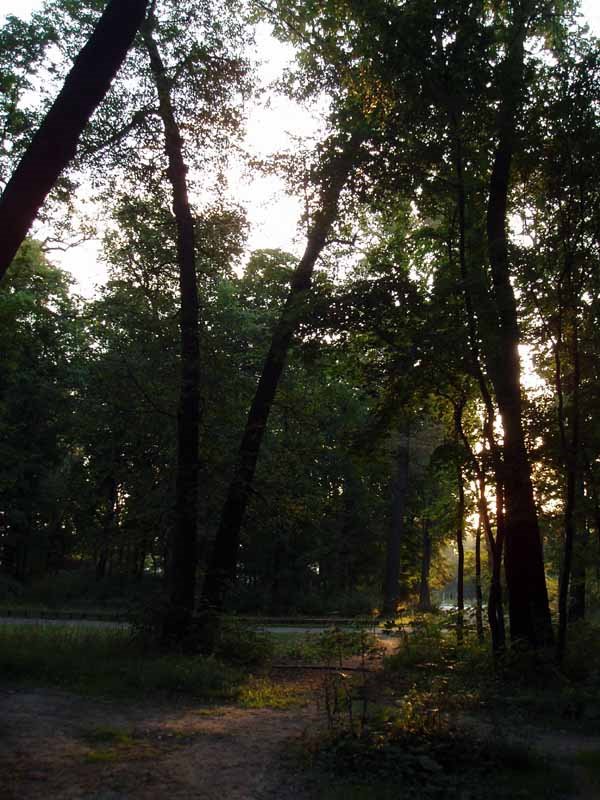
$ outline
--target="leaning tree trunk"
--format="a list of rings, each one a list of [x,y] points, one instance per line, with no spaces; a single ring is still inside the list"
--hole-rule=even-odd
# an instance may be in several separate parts
[[[172,187],[173,207],[177,231],[177,259],[179,271],[180,305],[181,380],[177,424],[177,459],[175,521],[170,546],[169,587],[169,609],[164,623],[163,636],[165,642],[182,640],[189,628],[194,608],[197,558],[197,530],[199,461],[198,450],[200,409],[199,374],[199,311],[195,253],[194,223],[188,196],[187,169],[183,155],[183,142],[175,114],[170,92],[170,83],[153,32],[157,23],[153,11],[142,31],[159,100],[159,110],[165,133],[165,150],[168,160],[168,176]]]
[[[523,425],[520,375],[519,342],[520,338],[515,297],[511,281],[506,220],[511,167],[515,145],[517,116],[521,100],[524,66],[524,47],[527,25],[528,4],[525,0],[516,9],[511,41],[504,64],[503,97],[499,110],[498,141],[495,151],[490,181],[486,223],[489,256],[497,318],[496,342],[488,345],[488,362],[504,430],[504,464],[503,479],[505,495],[505,568],[509,597],[510,630],[513,641],[522,640],[534,647],[552,644],[553,636],[545,576],[543,554]]]
[[[400,559],[402,542],[405,530],[404,523],[409,481],[409,435],[407,427],[406,433],[402,433],[402,438],[396,454],[395,474],[392,481],[391,492],[392,497],[391,510],[391,518],[386,550],[386,559],[384,583],[383,614],[389,616],[395,615],[400,597]]]
[[[251,490],[261,445],[270,412],[284,367],[292,338],[305,311],[315,265],[336,217],[340,194],[356,162],[364,136],[363,132],[354,132],[335,154],[327,167],[327,176],[321,194],[321,203],[309,232],[305,251],[292,276],[290,292],[272,337],[271,343],[248,415],[239,450],[236,464],[223,509],[203,589],[203,606],[212,612],[219,611],[222,607],[227,588],[235,579],[240,533]]]
[[[40,126],[0,198],[0,276],[1,280],[27,234],[40,208],[63,170],[74,157],[80,136],[93,113],[104,97],[123,62],[145,15],[148,0],[110,0],[92,35],[77,57],[58,96]]]

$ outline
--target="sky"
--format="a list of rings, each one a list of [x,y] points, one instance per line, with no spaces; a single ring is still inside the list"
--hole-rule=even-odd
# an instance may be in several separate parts
[[[282,181],[273,176],[269,177],[250,174],[239,164],[234,164],[228,176],[232,197],[245,208],[250,225],[248,251],[261,248],[279,248],[300,254],[302,242],[298,234],[298,222],[302,212],[301,201],[288,195]],[[317,111],[310,112],[275,92],[269,92],[261,105],[255,105],[248,110],[248,122],[244,146],[249,155],[262,158],[278,151],[293,148],[293,137],[314,135],[319,126],[319,115]],[[77,291],[86,296],[93,295],[96,284],[106,280],[106,268],[99,258],[99,242],[89,242],[55,257],[61,265],[72,272],[77,283]],[[263,24],[257,28],[257,52],[261,54],[260,78],[265,85],[280,76],[292,57],[292,49],[274,40],[267,25]],[[42,6],[42,0],[0,0],[0,18],[9,13],[24,17]],[[600,37],[600,0],[581,0],[582,12],[593,32]]]

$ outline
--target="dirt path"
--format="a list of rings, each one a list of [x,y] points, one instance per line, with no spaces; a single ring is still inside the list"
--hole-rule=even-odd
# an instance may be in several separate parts
[[[128,704],[88,699],[60,691],[39,689],[34,690],[0,691],[0,797],[5,800],[154,800],[161,797],[170,800],[250,800],[275,797],[285,798],[288,789],[278,793],[280,755],[292,740],[300,738],[315,717],[314,704],[285,711],[242,709],[231,707],[205,707],[187,702],[179,704]]]

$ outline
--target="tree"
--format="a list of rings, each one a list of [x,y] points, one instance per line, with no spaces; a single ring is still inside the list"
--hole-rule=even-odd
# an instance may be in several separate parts
[[[69,282],[65,273],[49,264],[36,242],[26,240],[18,253],[13,270],[0,289],[0,321],[3,357],[0,366],[0,428],[2,444],[2,465],[0,471],[0,561],[2,569],[22,581],[60,566],[63,556],[68,552],[72,528],[68,499],[74,461],[70,447],[74,434],[72,418],[79,366],[81,326],[75,302],[68,295]]]
[[[226,589],[234,579],[241,527],[246,509],[262,441],[272,405],[283,370],[292,338],[305,310],[306,299],[310,290],[314,268],[336,218],[340,195],[357,164],[365,133],[360,119],[354,129],[337,141],[337,137],[330,141],[321,170],[319,204],[310,225],[305,252],[294,271],[288,296],[272,338],[245,427],[233,476],[224,507],[203,589],[203,603],[211,610],[222,609]]]
[[[598,120],[592,109],[592,98],[598,90],[598,70],[597,47],[575,28],[562,43],[556,63],[542,68],[542,76],[532,101],[532,116],[545,130],[545,135],[532,139],[529,150],[516,162],[529,205],[522,213],[522,227],[526,239],[518,254],[521,264],[519,287],[525,294],[528,313],[526,333],[537,354],[536,366],[553,389],[552,419],[546,420],[542,434],[546,443],[544,455],[545,466],[555,472],[562,496],[564,544],[560,568],[558,651],[561,660],[565,652],[568,616],[583,617],[585,605],[585,549],[586,505],[584,487],[585,462],[597,449],[593,442],[588,396],[591,391],[590,365],[595,359],[593,312],[588,299],[595,286],[594,269],[598,237],[598,226],[594,208],[597,201],[594,176],[599,156]]]
[[[63,170],[74,157],[79,139],[91,116],[106,94],[129,49],[145,15],[148,0],[110,0],[91,37],[76,59],[61,91],[45,118],[0,197],[0,281],[10,265],[45,199]]]
[[[165,639],[181,640],[188,632],[195,603],[199,461],[198,456],[200,413],[200,362],[198,286],[196,272],[196,247],[194,225],[186,176],[187,170],[183,154],[183,141],[172,102],[168,77],[154,35],[158,23],[153,2],[142,32],[159,101],[159,111],[165,134],[165,150],[169,165],[167,173],[172,186],[173,208],[177,231],[177,255],[180,295],[181,377],[177,432],[177,461],[175,523],[171,543],[171,561],[169,569],[170,593],[170,606],[163,635]]]

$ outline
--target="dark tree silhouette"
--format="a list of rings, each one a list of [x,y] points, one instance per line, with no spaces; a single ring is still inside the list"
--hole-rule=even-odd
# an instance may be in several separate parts
[[[0,198],[0,279],[2,279],[28,232],[40,208],[63,170],[74,157],[80,136],[95,110],[106,94],[126,55],[145,16],[148,0],[110,0],[92,35],[77,57],[60,93],[36,133]]]

